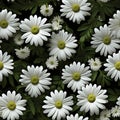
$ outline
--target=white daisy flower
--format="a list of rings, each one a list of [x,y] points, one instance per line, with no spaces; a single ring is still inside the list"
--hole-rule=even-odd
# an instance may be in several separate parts
[[[91,43],[93,48],[96,48],[95,52],[100,52],[100,55],[108,56],[106,55],[111,54],[112,54],[112,53],[117,51],[115,50],[120,48],[119,42],[120,44],[120,40],[115,37],[112,33],[109,27],[105,24],[103,27],[101,25],[98,30],[98,28],[95,28],[94,30],[95,34],[94,32]]]
[[[4,119],[11,120],[19,119],[19,116],[22,115],[23,115],[23,111],[27,110],[26,109],[25,106],[27,101],[21,98],[23,97],[19,94],[15,94],[17,93],[14,91],[13,92],[7,91],[7,96],[6,94],[2,94],[2,96],[0,98],[0,107],[1,105],[0,109],[1,113],[1,117]]]
[[[19,27],[19,22],[18,24],[19,19],[17,17],[16,19],[16,14],[12,14],[12,13],[10,10],[8,13],[7,9],[5,9],[1,11],[0,14],[0,37],[1,39],[5,39],[8,40],[8,38],[13,36],[14,35],[12,34],[17,32],[15,31],[19,29],[18,25]]]
[[[107,109],[103,110],[100,114],[100,116],[98,120],[110,120],[111,115],[111,111]]]
[[[83,118],[83,116],[78,116],[80,115],[76,114],[73,116],[72,114],[68,116],[67,115],[67,120],[88,120],[88,117]]]
[[[120,106],[120,95],[117,99],[117,100],[116,104]]]
[[[54,30],[58,30],[62,29],[62,25],[60,25],[60,23],[56,21],[52,22],[52,29]]]
[[[35,68],[32,64],[32,66],[27,66],[27,70],[24,70],[23,68],[22,73],[24,74],[20,75],[21,79],[18,81],[21,82],[21,85],[26,85],[26,87],[25,91],[29,93],[28,94],[32,97],[39,97],[37,96],[42,94],[41,93],[45,92],[45,89],[49,89],[49,85],[51,84],[51,78],[49,78],[50,73],[47,73],[47,70],[43,70],[43,66],[39,66],[41,67],[37,66]]]
[[[52,96],[48,96],[44,97],[46,98],[46,100],[42,101],[46,104],[41,107],[45,109],[43,112],[46,114],[49,114],[46,116],[51,117],[52,117],[52,120],[62,120],[60,119],[67,117],[65,116],[69,114],[69,111],[72,111],[72,107],[71,107],[73,104],[72,96],[66,97],[67,96],[67,92],[63,92],[62,90],[60,91],[55,90],[54,92],[50,92],[50,95]]]
[[[96,71],[98,71],[102,65],[101,66],[101,62],[99,58],[95,58],[95,59],[92,58],[88,60],[88,62],[91,68],[91,70]]]
[[[120,78],[120,51],[117,53],[113,53],[113,56],[108,55],[108,57],[106,61],[108,62],[103,65],[106,67],[105,70],[106,71],[108,76],[111,76],[112,80],[114,78],[115,81],[118,81]]]
[[[69,59],[72,55],[72,54],[76,53],[76,50],[73,50],[78,46],[76,42],[77,42],[77,41],[74,36],[71,35],[73,34],[68,34],[68,32],[63,31],[65,30],[60,30],[62,31],[59,31],[59,33],[54,33],[54,32],[52,33],[50,42],[48,46],[50,47],[49,50],[50,51],[49,55],[51,56],[54,55],[52,56],[57,56],[58,60],[64,60],[64,62],[67,58]]]
[[[112,107],[111,112],[112,117],[120,117],[120,106],[115,105],[117,106]]]
[[[25,42],[23,41],[25,40],[21,39],[22,33],[17,33],[14,38],[14,40],[15,44],[20,45],[21,45]]]
[[[99,1],[104,2],[105,3],[111,0],[96,0]]]
[[[77,94],[78,101],[77,105],[80,106],[80,111],[84,111],[86,112],[90,111],[90,115],[96,114],[97,116],[99,113],[99,109],[105,109],[105,108],[104,104],[108,102],[107,100],[106,100],[108,96],[106,95],[105,95],[107,91],[105,90],[101,90],[101,86],[99,85],[98,87],[95,83],[94,85],[90,84],[88,85],[87,85],[84,87],[82,87],[82,90],[78,91],[78,96]]]
[[[10,54],[9,56],[7,52],[3,53],[0,49],[0,81],[4,80],[3,79],[3,76],[8,76],[9,74],[13,74],[12,70],[13,68],[13,64],[14,66],[13,60],[9,57],[11,57]]]
[[[46,62],[46,66],[50,69],[56,69],[58,65],[58,61],[56,57],[57,56],[52,56],[48,58]]]
[[[87,0],[62,0],[63,5],[61,5],[61,7],[60,11],[62,12],[61,16],[66,16],[64,17],[69,18],[70,21],[77,22],[77,24],[80,24],[81,21],[85,20],[85,16],[90,15],[89,11],[91,10],[90,5],[90,3],[87,3]]]
[[[55,16],[52,21],[52,22],[56,22],[55,21],[59,23],[60,24],[62,24],[64,22],[62,18],[58,15],[59,16]]]
[[[40,13],[44,16],[51,16],[53,13],[53,9],[52,5],[45,4],[41,6],[40,9]]]
[[[16,54],[18,58],[23,59],[27,58],[30,54],[30,49],[29,48],[25,46],[24,48],[16,49],[15,50],[15,54]]]
[[[80,90],[84,85],[89,83],[89,81],[91,81],[90,75],[91,77],[91,71],[90,71],[88,66],[86,67],[85,68],[85,64],[81,64],[80,62],[76,63],[77,62],[73,62],[73,63],[68,66],[69,65],[65,65],[65,67],[66,68],[62,69],[62,79],[64,79],[63,83],[66,84],[68,84],[67,87],[70,88],[75,92],[76,90]]]
[[[24,21],[21,21],[20,27],[23,32],[25,32],[22,36],[22,37],[20,38],[25,39],[25,43],[29,43],[29,41],[32,46],[34,44],[36,46],[40,45],[41,46],[43,45],[43,41],[47,41],[49,39],[46,37],[50,36],[50,33],[49,33],[51,30],[51,25],[50,23],[46,23],[47,19],[45,18],[42,19],[41,17],[37,17],[37,15],[32,16],[32,14],[29,19],[24,19]]]
[[[114,34],[116,34],[119,39],[120,37],[120,10],[117,10],[116,14],[115,14],[112,16],[114,17],[109,19],[109,23],[110,25],[109,26],[111,30],[112,30]]]

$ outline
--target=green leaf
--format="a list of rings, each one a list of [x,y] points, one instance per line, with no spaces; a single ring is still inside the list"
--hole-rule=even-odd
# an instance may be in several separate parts
[[[33,101],[30,99],[28,99],[28,102],[27,102],[33,115],[35,115],[35,107]]]

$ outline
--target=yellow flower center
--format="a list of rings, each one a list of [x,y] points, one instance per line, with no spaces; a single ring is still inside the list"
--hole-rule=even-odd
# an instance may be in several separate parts
[[[9,101],[7,105],[8,109],[11,110],[15,110],[16,106],[16,103],[13,101]]]
[[[37,26],[33,26],[31,27],[31,31],[33,34],[37,34],[39,31],[39,27]]]
[[[78,12],[80,9],[80,5],[75,3],[72,5],[72,9],[74,12]]]
[[[39,79],[38,76],[32,76],[31,78],[31,82],[33,85],[37,85],[39,83]]]
[[[2,61],[0,61],[0,70],[2,70],[4,66],[4,65]]]
[[[120,70],[120,61],[119,61],[114,64],[114,65],[117,70]]]
[[[79,72],[74,72],[72,75],[73,80],[78,81],[80,80],[81,76]]]
[[[89,94],[87,98],[89,102],[93,103],[96,99],[96,96],[95,95],[91,93],[92,94]]]
[[[105,36],[103,39],[103,43],[107,45],[109,45],[111,42],[111,38],[109,36]]]
[[[9,23],[5,20],[1,20],[0,23],[0,27],[5,28],[7,28],[8,24]]]
[[[59,49],[64,49],[65,47],[65,41],[61,40],[59,40],[57,45]]]
[[[57,100],[55,103],[55,107],[59,109],[62,108],[62,104],[63,106],[62,101],[58,100]]]

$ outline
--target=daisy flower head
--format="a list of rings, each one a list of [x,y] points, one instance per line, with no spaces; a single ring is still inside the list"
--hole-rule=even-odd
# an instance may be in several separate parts
[[[52,120],[62,120],[60,119],[67,117],[65,116],[69,114],[69,110],[70,111],[72,110],[73,100],[72,101],[73,97],[71,96],[67,97],[67,92],[60,90],[62,91],[55,90],[54,92],[50,92],[50,95],[52,96],[48,96],[44,97],[46,98],[46,100],[42,101],[46,104],[41,107],[45,109],[43,112],[46,114],[49,114],[46,116],[51,117],[52,117]]]
[[[100,52],[101,57],[102,55],[107,56],[108,54],[112,54],[112,53],[117,51],[115,50],[120,48],[119,42],[120,44],[120,40],[114,36],[114,33],[113,35],[109,27],[105,24],[104,26],[100,26],[99,28],[100,29],[96,28],[94,30],[95,33],[93,34],[92,41],[91,40],[92,47],[96,49],[95,52]]]
[[[101,62],[99,58],[95,58],[95,59],[92,58],[88,60],[88,62],[90,66],[91,70],[96,71],[98,71],[102,65],[101,66]]]
[[[110,18],[109,21],[109,26],[111,30],[112,30],[114,34],[116,34],[119,39],[120,37],[120,10],[116,10],[118,11],[113,15],[113,18]]]
[[[47,19],[45,18],[41,19],[43,18],[37,16],[37,15],[32,16],[31,14],[29,19],[26,19],[25,17],[24,21],[21,21],[20,27],[23,32],[26,32],[20,37],[23,39],[25,39],[25,43],[30,43],[32,45],[34,44],[36,46],[40,45],[41,46],[43,45],[43,41],[47,41],[49,39],[46,37],[50,36],[50,33],[49,33],[51,30],[51,25],[50,23],[46,23]]]
[[[54,55],[55,57],[56,55],[59,61],[69,59],[72,55],[72,54],[76,53],[75,47],[76,48],[78,46],[76,42],[77,42],[76,38],[71,34],[68,34],[70,33],[63,31],[65,30],[61,30],[61,31],[58,32],[60,33],[54,33],[54,32],[52,33],[50,43],[48,44],[49,50],[50,51],[49,54],[50,56]]]
[[[117,99],[117,100],[116,104],[120,106],[120,95]]]
[[[83,116],[79,116],[78,114],[72,115],[72,114],[68,116],[67,115],[67,120],[88,120],[88,117],[83,118]]]
[[[3,53],[0,49],[0,81],[2,81],[3,80],[3,76],[8,76],[9,74],[13,74],[12,70],[14,67],[13,68],[14,62],[13,64],[13,59],[9,58],[12,56],[8,55],[8,53],[7,52]]]
[[[86,1],[88,0],[62,0],[63,5],[62,3],[61,7],[60,12],[62,12],[61,16],[66,16],[64,17],[69,18],[69,20],[73,22],[77,22],[77,24],[80,24],[81,21],[85,20],[85,16],[86,16],[90,15],[89,11],[91,10],[90,6],[91,4]]]
[[[91,71],[90,71],[88,66],[86,67],[85,68],[85,64],[81,64],[80,62],[76,63],[77,62],[73,62],[73,63],[68,66],[69,65],[65,65],[65,67],[66,68],[62,69],[62,79],[64,79],[63,83],[68,85],[66,86],[69,88],[70,88],[75,92],[77,90],[79,90],[83,87],[81,86],[85,86],[85,84],[88,84],[91,80],[90,75],[91,77]]]
[[[25,42],[23,41],[25,40],[21,39],[22,33],[19,32],[15,35],[14,40],[15,44],[17,45],[21,45]]]
[[[106,94],[107,91],[106,90],[102,90],[100,84],[98,87],[96,84],[92,85],[93,84],[89,84],[87,85],[83,87],[82,86],[82,90],[79,90],[78,93],[77,97],[78,99],[77,105],[80,106],[80,111],[84,111],[87,112],[89,111],[91,116],[94,114],[98,115],[99,113],[99,109],[105,109],[105,105],[104,104],[108,102],[107,99],[108,96]]]
[[[48,17],[46,16],[51,16],[53,13],[53,9],[52,5],[45,4],[40,7],[40,12],[42,15]]]
[[[12,34],[17,32],[15,31],[19,29],[19,21],[18,23],[19,19],[17,17],[16,19],[16,14],[12,14],[12,13],[10,10],[8,13],[7,9],[5,9],[1,11],[0,14],[0,39],[4,39],[8,40],[8,38],[13,36],[14,35]]]
[[[30,54],[30,49],[29,48],[25,46],[24,48],[16,49],[15,50],[15,54],[16,54],[18,58],[23,59],[27,58]]]
[[[27,70],[24,70],[23,68],[22,73],[24,74],[20,75],[21,79],[20,77],[19,82],[21,82],[21,85],[26,85],[26,87],[25,91],[29,93],[28,94],[32,97],[39,97],[37,96],[41,95],[41,93],[45,92],[46,89],[49,89],[49,85],[51,84],[51,78],[49,78],[50,73],[49,72],[48,74],[46,69],[44,70],[43,71],[43,66],[39,66],[41,67],[37,66],[36,67],[33,65],[31,66],[27,66]]]
[[[116,118],[114,117],[120,117],[120,106],[119,106],[115,105],[117,106],[112,107],[111,112],[112,117]]]
[[[58,65],[58,61],[56,57],[57,56],[52,56],[48,58],[46,62],[46,64],[47,68],[52,69],[56,69]]]
[[[117,53],[113,53],[112,57],[111,55],[108,55],[108,58],[106,59],[107,63],[104,64],[105,68],[105,72],[106,71],[108,76],[111,76],[112,80],[114,78],[115,81],[118,81],[120,78],[120,51]]]
[[[25,105],[26,107],[26,102],[27,102],[24,98],[23,100],[21,94],[17,93],[19,94],[16,94],[16,91],[11,91],[13,92],[7,91],[7,94],[5,94],[3,93],[1,97],[0,95],[0,107],[1,105],[0,109],[1,113],[1,117],[4,119],[11,120],[19,119],[19,116],[22,115],[23,115],[23,111],[24,111],[26,110]]]

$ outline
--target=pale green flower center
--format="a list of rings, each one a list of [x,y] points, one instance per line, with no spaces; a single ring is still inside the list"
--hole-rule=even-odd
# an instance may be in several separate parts
[[[1,20],[0,23],[0,27],[5,28],[7,28],[8,24],[9,23],[5,20]]]
[[[77,81],[80,80],[81,76],[79,72],[74,72],[72,75],[73,80]]]
[[[95,67],[96,66],[99,65],[95,62],[93,63]]]
[[[50,64],[53,65],[54,65],[54,61],[50,61]]]
[[[92,94],[89,94],[87,98],[89,102],[93,103],[96,99],[96,96],[95,95],[91,93]]]
[[[0,70],[2,70],[4,66],[4,65],[2,61],[0,61]]]
[[[72,9],[74,12],[78,12],[80,9],[80,5],[75,3],[72,5]]]
[[[55,103],[55,107],[59,109],[62,108],[63,103],[61,102],[63,101],[57,100]]]
[[[9,101],[7,105],[8,109],[10,110],[14,110],[16,107],[16,103],[13,101]]]
[[[45,11],[47,14],[49,11],[49,9],[47,7]]]
[[[107,45],[109,45],[111,42],[111,38],[109,36],[105,36],[103,39],[103,43]]]
[[[35,85],[39,83],[39,77],[37,76],[32,76],[31,78],[31,82],[34,86]]]
[[[37,34],[39,31],[39,27],[37,26],[33,26],[31,27],[31,31],[33,34]]]
[[[119,61],[114,64],[114,65],[117,70],[120,70],[120,61]]]
[[[65,47],[65,41],[63,40],[59,40],[57,45],[59,49],[64,49]]]

